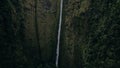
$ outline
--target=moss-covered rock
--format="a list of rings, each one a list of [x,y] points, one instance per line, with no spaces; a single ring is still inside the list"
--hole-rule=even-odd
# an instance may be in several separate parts
[[[60,68],[99,68],[119,68],[119,62],[120,60],[118,54],[120,50],[118,44],[119,46],[119,42],[120,36],[118,35],[120,31],[119,32],[120,27],[119,20],[119,9],[120,4],[119,0],[114,1],[112,0],[74,0],[69,0],[66,2],[64,2],[64,10],[62,34],[60,59]]]

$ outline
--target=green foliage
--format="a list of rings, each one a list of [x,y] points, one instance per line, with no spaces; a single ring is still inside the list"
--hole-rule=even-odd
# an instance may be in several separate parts
[[[120,66],[120,45],[119,47],[120,41],[119,43],[120,37],[120,19],[120,0],[64,0],[63,16],[62,29],[61,40],[60,51],[59,68],[119,68]],[[21,0],[1,0],[0,3],[0,68],[56,68],[54,63],[55,59],[56,52],[55,52],[57,32],[57,26],[56,22],[58,22],[58,17],[59,10],[58,5],[59,1],[47,0],[43,1],[45,2],[40,1],[38,5],[36,4],[37,9],[36,10],[36,15],[34,19],[36,19],[36,21],[31,23],[36,23],[37,28],[35,32],[34,27],[30,27],[31,29],[27,31],[28,27],[25,26],[31,25],[33,24],[25,24],[31,21],[30,19],[33,18],[34,16],[34,7],[32,3],[29,8],[28,4],[27,6],[27,1]],[[34,37],[27,38],[30,36],[27,36],[30,31],[34,30],[36,35],[37,33],[38,43],[40,40],[40,45],[36,46],[37,45],[36,40],[32,39],[30,39]],[[32,18],[26,19],[29,18],[29,12],[32,12],[30,17]],[[40,50],[41,50],[41,54],[40,56]],[[40,48],[39,46],[43,48],[40,49]],[[55,4],[53,3],[57,3],[57,5]],[[28,11],[27,13],[26,11],[27,9]],[[43,6],[45,7],[40,7]],[[32,33],[31,36],[33,35]]]
[[[63,31],[62,40],[62,51],[66,53],[61,53],[61,64],[60,62],[61,68],[65,68],[70,66],[71,68],[93,68],[119,68],[120,57],[119,56],[120,51],[119,41],[120,37],[119,34],[120,30],[120,26],[119,21],[120,23],[119,17],[120,13],[119,15],[120,10],[119,9],[120,4],[119,0],[92,0],[85,2],[83,2],[87,0],[76,1],[68,0],[69,1],[65,4],[64,13],[64,22],[63,27],[64,25]],[[69,63],[67,62],[68,60],[73,62],[74,63]],[[73,44],[65,44],[67,43],[75,43]],[[74,53],[71,53],[72,50],[74,50]],[[65,52],[70,52],[71,54],[70,56],[69,53],[68,53]],[[72,49],[67,49],[67,48],[71,48]],[[72,64],[73,67],[71,67]],[[89,2],[89,4],[87,3]],[[66,58],[67,56],[67,60]],[[76,38],[73,38],[74,37]]]
[[[21,0],[1,0],[0,3],[0,56],[0,68],[38,68],[55,68],[54,64],[55,52],[55,48],[51,48],[53,47],[55,47],[54,39],[55,41],[56,39],[54,36],[55,34],[51,32],[50,38],[49,41],[49,45],[52,46],[50,49],[49,47],[45,47],[48,49],[43,49],[49,52],[42,57],[47,57],[48,59],[43,60],[42,58],[41,60],[40,50],[41,50],[39,46],[35,46],[38,45],[34,43],[36,43],[36,40],[30,39],[25,35],[30,35],[26,33],[29,32],[31,32],[26,30],[28,27],[26,27],[26,24],[28,20],[27,14],[30,14],[26,12],[27,1]],[[51,27],[49,28],[56,30],[55,28],[54,28],[56,24],[55,24]],[[35,19],[38,18],[37,13],[36,11],[36,14]],[[36,32],[39,36],[37,28],[35,32],[35,34]],[[33,23],[38,23],[37,20]],[[30,10],[34,11],[33,9],[28,10],[30,11]],[[37,36],[35,39],[40,37]],[[37,9],[35,10],[37,11],[39,10]],[[56,21],[52,21],[54,22],[56,23]],[[38,26],[37,24],[35,27]],[[31,41],[26,40],[28,39]],[[43,37],[45,36],[43,35],[42,35]],[[37,5],[36,7],[38,8]],[[39,40],[38,41],[39,43]],[[32,43],[34,44],[31,44]]]

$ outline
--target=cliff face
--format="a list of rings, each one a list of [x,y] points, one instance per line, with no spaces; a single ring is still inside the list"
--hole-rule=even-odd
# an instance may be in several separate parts
[[[87,37],[88,27],[87,16],[81,16],[82,14],[86,15],[85,14],[88,9],[90,5],[90,1],[86,0],[82,1],[75,1],[69,0],[65,2],[64,5],[64,9],[63,14],[64,12],[63,23],[64,21],[63,26],[62,33],[61,52],[60,64],[61,68],[64,67],[74,68],[75,67],[84,67],[82,66],[83,62],[82,57],[83,59],[83,54],[82,54],[84,50],[83,51],[83,47],[86,47],[86,43],[84,43],[86,39],[85,37]],[[64,63],[62,62],[64,59]]]
[[[37,57],[31,57],[30,60],[31,58],[34,60],[31,62],[35,62],[39,64],[40,65],[46,66],[46,65],[50,66],[48,65],[53,65],[55,62],[56,48],[55,50],[56,46],[56,42],[57,30],[58,21],[59,7],[58,9],[59,5],[59,0],[55,1],[56,0],[43,0],[45,1],[41,0],[32,0],[28,1],[26,0],[24,6],[23,6],[25,9],[24,14],[25,12],[25,21],[26,21],[24,25],[25,25],[25,39],[27,46],[28,47],[24,46],[28,49],[28,54],[31,54],[30,57],[31,56],[36,55]],[[28,48],[29,46],[29,50]],[[32,54],[30,53],[34,53]]]
[[[64,9],[63,23],[61,45],[60,64],[60,68],[99,68],[119,68],[119,58],[120,58],[118,54],[120,53],[119,46],[119,40],[120,38],[118,34],[120,31],[119,32],[120,27],[119,20],[119,9],[120,4],[119,0],[96,0],[98,1],[94,0],[68,0],[64,2]]]
[[[38,35],[39,39],[39,41],[38,39],[40,46],[41,56],[42,60],[46,62],[48,61],[52,61],[52,62],[54,61],[53,57],[55,54],[55,49],[56,45],[55,47],[56,42],[55,44],[56,38],[57,23],[58,17],[57,18],[58,12],[58,8],[57,10],[58,4],[57,5],[58,1],[47,0],[45,1],[39,0],[37,1],[37,5],[36,9],[37,13],[36,14],[37,14],[36,19],[37,17],[37,24],[36,26],[35,24],[35,1],[33,0],[31,1],[26,1],[31,3],[25,4],[25,6],[28,10],[25,11],[27,17],[26,18],[27,23],[25,24],[26,28],[26,32],[28,32],[24,34],[26,34],[26,38],[28,42],[28,44],[29,44],[34,47],[37,47],[34,45],[38,45],[37,41],[36,43],[37,39],[35,38],[37,38],[35,30],[36,30],[35,27],[37,26],[38,27],[37,30],[39,32],[37,32],[39,36]]]
[[[63,16],[60,46],[59,68],[119,68],[120,66],[120,45],[119,47],[120,41],[119,43],[120,38],[119,34],[120,34],[120,2],[119,0],[64,0],[63,12]],[[58,27],[60,0],[1,0],[0,3],[0,68],[55,68],[56,47],[57,41],[57,33]]]
[[[0,36],[1,34],[0,39],[1,50],[0,55],[2,55],[4,56],[0,58],[1,62],[2,62],[0,65],[1,68],[5,68],[9,67],[14,68],[26,67],[28,68],[47,67],[54,67],[55,59],[56,42],[57,30],[58,19],[59,9],[59,0],[55,1],[56,0],[28,0],[30,1],[26,0],[2,0],[0,3],[1,4],[0,6],[2,10],[0,12],[2,13],[0,17]],[[10,53],[7,52],[9,51]],[[6,54],[4,55],[2,54]],[[7,60],[8,59],[10,60]],[[12,63],[9,63],[10,62]],[[8,66],[5,66],[6,65]]]

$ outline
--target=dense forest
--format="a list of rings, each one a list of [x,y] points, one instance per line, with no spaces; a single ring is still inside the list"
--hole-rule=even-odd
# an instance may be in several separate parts
[[[61,35],[60,44],[60,49],[59,54],[60,52],[59,61],[59,68],[120,68],[120,0],[63,0],[63,10]],[[62,0],[0,0],[0,68],[56,68],[55,62],[56,58],[57,37],[58,33],[59,18],[60,8],[60,1]]]

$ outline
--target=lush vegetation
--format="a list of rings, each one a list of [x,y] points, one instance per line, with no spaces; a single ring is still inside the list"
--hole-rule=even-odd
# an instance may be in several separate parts
[[[119,11],[120,13],[120,1],[118,0],[83,0],[77,1],[69,0],[64,3],[64,21],[63,25],[62,42],[60,64],[61,68],[68,68],[66,67],[73,68],[118,68],[120,67],[119,63],[120,65],[120,45],[119,47],[120,42],[119,41],[120,37],[119,32],[120,34],[120,19],[119,21],[120,16]]]
[[[61,35],[60,52],[59,64],[59,68],[119,68],[120,66],[120,35],[120,0],[64,0],[63,14],[62,29]],[[59,15],[59,7],[60,0],[0,0],[0,68],[55,68],[56,46],[57,34]]]
[[[20,0],[1,0],[0,3],[0,68],[42,68],[53,68],[56,66],[54,65],[55,59],[55,46],[56,48],[54,41],[56,41],[56,38],[54,34],[56,33],[56,28],[55,28],[57,23],[54,23],[58,20],[55,14],[59,13],[53,7],[52,10],[49,8],[47,9],[44,8],[49,7],[39,8],[41,1],[35,0],[37,1],[31,0],[32,1]],[[38,9],[40,12],[43,8],[44,9],[46,10],[41,12],[44,12],[42,13],[38,14]],[[41,21],[39,22],[38,22],[40,17],[44,18],[39,20]],[[52,21],[49,19],[53,18],[54,16],[54,18]],[[52,12],[54,9],[54,13]],[[40,14],[43,15],[41,16],[40,16]],[[43,16],[46,16],[44,17],[41,17]],[[50,4],[49,1],[48,3]],[[49,20],[44,20],[47,19]],[[55,2],[54,4],[56,4]],[[48,11],[50,12],[47,12]],[[43,42],[44,41],[46,42]]]

